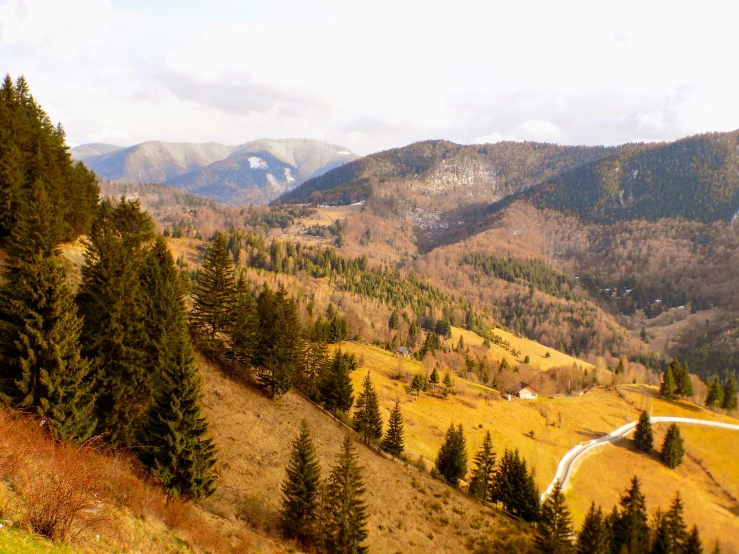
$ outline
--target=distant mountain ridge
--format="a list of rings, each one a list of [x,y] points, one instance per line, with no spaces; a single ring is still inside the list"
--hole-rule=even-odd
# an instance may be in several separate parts
[[[279,202],[347,203],[365,199],[375,190],[379,191],[384,183],[395,181],[414,182],[414,188],[425,188],[428,195],[457,194],[466,202],[471,199],[489,203],[538,183],[559,173],[606,157],[618,151],[621,147],[560,146],[552,144],[529,142],[506,142],[478,145],[461,145],[446,141],[435,140],[415,143],[408,146],[370,155],[311,179],[280,198]]]
[[[91,143],[77,146],[69,150],[72,159],[76,161],[81,161],[92,157],[110,153],[123,149],[125,147],[103,143]]]
[[[529,202],[539,208],[548,208],[594,221],[611,221],[629,219],[657,219],[677,216],[704,222],[730,220],[739,214],[739,130],[727,133],[711,133],[693,136],[669,143],[630,145],[610,156],[561,173],[528,190],[521,191],[490,207],[489,212],[494,213],[519,200]]]
[[[357,158],[357,156],[345,148],[311,139],[262,139],[241,145],[231,146],[214,143],[176,143],[152,141],[125,148],[118,148],[111,145],[80,145],[72,153],[101,178],[109,180],[122,180],[137,183],[161,183],[222,202],[235,205],[268,203],[306,180]],[[108,152],[103,152],[101,146],[111,147]],[[102,152],[96,155],[86,155],[97,150]]]

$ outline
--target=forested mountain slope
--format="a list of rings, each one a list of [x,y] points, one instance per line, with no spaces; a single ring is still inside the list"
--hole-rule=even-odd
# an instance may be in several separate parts
[[[655,220],[667,217],[681,217],[706,222],[732,219],[739,211],[739,130],[729,133],[715,133],[693,136],[672,143],[648,144],[628,147],[604,159],[586,164],[578,168],[562,172],[539,185],[491,206],[493,212],[518,199],[528,201],[541,208],[549,208],[579,216],[592,221],[635,219]]]

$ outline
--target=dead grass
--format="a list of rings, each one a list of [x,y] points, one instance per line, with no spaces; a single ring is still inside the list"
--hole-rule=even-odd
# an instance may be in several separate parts
[[[291,444],[296,435],[300,420],[306,417],[311,428],[324,474],[333,463],[345,431],[340,425],[292,391],[275,402],[248,386],[231,381],[201,358],[201,366],[205,384],[204,404],[219,448],[219,489],[211,501],[224,509],[233,509],[238,517],[259,532],[275,536],[279,534],[278,513],[281,497],[280,488]],[[492,512],[465,495],[448,487],[412,466],[380,456],[361,445],[357,445],[367,487],[369,546],[371,552],[464,552],[469,544],[484,542],[487,534],[494,533],[505,543],[515,544],[518,551],[525,552],[529,547],[530,534],[526,532],[527,527],[497,512]],[[429,515],[422,501],[438,497],[446,500]],[[471,529],[468,517],[485,515],[486,526],[480,529]],[[401,394],[400,388],[390,384],[391,391]]]

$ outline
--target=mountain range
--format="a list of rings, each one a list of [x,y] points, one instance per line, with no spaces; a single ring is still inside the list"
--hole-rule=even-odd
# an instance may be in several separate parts
[[[114,181],[120,180],[136,183],[160,183],[231,205],[266,204],[312,177],[318,176],[358,157],[345,148],[310,139],[263,139],[236,146],[231,146],[214,143],[177,143],[151,141],[124,148],[106,144],[84,144],[70,150],[71,156],[85,165],[103,179]]]

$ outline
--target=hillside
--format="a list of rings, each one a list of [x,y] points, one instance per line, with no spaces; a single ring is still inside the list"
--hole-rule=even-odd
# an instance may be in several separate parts
[[[230,512],[253,529],[268,535],[278,535],[279,486],[282,481],[291,443],[297,434],[299,422],[303,417],[309,422],[324,473],[332,463],[346,429],[295,392],[289,393],[277,401],[272,401],[250,387],[227,379],[217,370],[201,359],[200,365],[205,381],[205,407],[220,449],[219,489],[210,502],[217,511]],[[528,526],[488,508],[412,466],[379,455],[358,443],[360,463],[364,469],[369,515],[367,544],[372,552],[426,553],[430,551],[454,553],[465,552],[531,551],[531,533]]]
[[[387,193],[397,183],[413,183],[414,190],[426,195],[457,200],[464,204],[495,201],[533,185],[564,170],[606,157],[617,150],[613,148],[561,146],[550,144],[528,142],[522,143],[503,142],[494,144],[464,146],[445,141],[427,141],[370,155],[311,180],[280,198],[278,202],[349,203],[368,198],[371,194]]]
[[[536,401],[514,400],[506,402],[490,389],[458,376],[454,378],[454,394],[442,395],[443,385],[418,397],[408,387],[415,372],[430,373],[427,365],[409,360],[399,360],[387,352],[368,345],[345,343],[340,348],[364,360],[364,365],[351,376],[357,390],[369,369],[381,400],[382,414],[386,420],[395,400],[400,399],[406,430],[406,448],[411,459],[419,458],[430,470],[449,424],[463,423],[470,458],[479,447],[486,432],[490,431],[498,457],[508,448],[518,448],[534,469],[537,486],[543,491],[553,478],[560,458],[575,445],[607,434],[629,421],[635,421],[642,409],[652,410],[653,415],[672,415],[737,423],[736,419],[716,414],[685,401],[667,402],[660,399],[653,387],[635,386],[610,387],[598,386],[578,396],[539,397]],[[566,494],[576,522],[579,525],[592,499],[601,504],[608,513],[635,473],[644,484],[650,509],[668,506],[678,489],[687,505],[687,521],[698,522],[703,537],[710,545],[718,538],[724,548],[732,543],[726,537],[736,536],[739,530],[737,491],[739,487],[739,474],[735,471],[736,432],[686,426],[681,427],[688,452],[685,463],[676,470],[667,469],[656,456],[645,456],[632,450],[629,439],[598,449],[579,466]],[[603,372],[597,375],[607,384],[613,375]],[[655,445],[661,446],[663,429],[656,433]],[[733,445],[726,450],[716,447],[724,442]]]
[[[628,147],[603,159],[591,162],[574,169],[564,171],[534,188],[521,192],[503,203],[491,205],[490,211],[495,212],[507,204],[520,198],[540,208],[549,208],[593,221],[631,219],[655,220],[667,217],[680,217],[706,222],[721,220],[729,221],[739,213],[739,130],[729,133],[714,133],[689,137],[672,143],[650,144]]]
[[[344,148],[312,139],[263,139],[236,146],[229,146],[212,143],[199,144],[152,141],[121,149],[104,145],[82,145],[71,152],[102,179],[137,183],[161,183],[219,201],[235,205],[265,204],[313,177],[358,157]]]
[[[69,149],[69,152],[73,160],[81,161],[93,157],[111,153],[123,149],[123,147],[102,143],[91,143],[89,144],[83,144]]]

